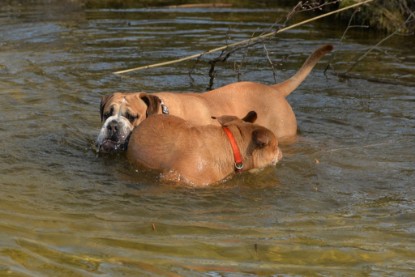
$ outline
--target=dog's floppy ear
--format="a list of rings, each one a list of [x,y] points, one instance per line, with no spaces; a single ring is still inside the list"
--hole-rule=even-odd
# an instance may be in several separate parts
[[[225,126],[229,123],[235,120],[238,120],[239,118],[235,116],[223,115],[225,116],[215,117],[213,116],[210,118],[215,119],[221,124],[221,126]]]
[[[106,95],[102,97],[101,98],[100,107],[100,111],[101,123],[104,119],[104,108],[106,104],[113,96],[113,94],[109,94],[111,95]]]
[[[268,145],[270,142],[272,138],[271,137],[271,133],[266,130],[262,129],[258,129],[252,132],[252,139],[256,146],[257,146],[260,148],[262,148]]]
[[[159,108],[161,104],[161,100],[159,97],[152,95],[144,93],[140,96],[140,97],[147,106],[146,117],[150,116],[150,115],[158,113]]]
[[[225,115],[224,116],[216,117],[212,116],[212,119],[217,119],[219,123],[223,126],[225,126],[230,122],[234,121],[235,120],[239,120],[239,118],[235,116]],[[250,111],[242,120],[246,122],[252,123],[256,121],[257,117],[257,113],[254,111]]]
[[[250,111],[242,120],[246,122],[253,123],[256,121],[257,117],[257,113],[254,111]]]

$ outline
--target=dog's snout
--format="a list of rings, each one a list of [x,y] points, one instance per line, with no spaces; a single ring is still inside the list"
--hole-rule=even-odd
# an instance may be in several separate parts
[[[112,121],[107,125],[107,129],[110,130],[117,130],[119,126],[117,125],[119,125],[117,121],[114,120]]]
[[[107,126],[107,129],[110,137],[116,135],[118,132],[120,127],[118,122],[116,120],[112,120],[114,121],[109,122]]]

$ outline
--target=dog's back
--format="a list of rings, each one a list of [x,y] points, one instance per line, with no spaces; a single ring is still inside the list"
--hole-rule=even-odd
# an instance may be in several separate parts
[[[127,156],[132,163],[139,164],[154,169],[164,169],[169,167],[176,160],[183,159],[183,153],[190,152],[185,149],[193,146],[188,144],[189,137],[194,137],[195,135],[191,135],[193,126],[186,121],[176,116],[157,114],[149,117],[133,130],[130,137],[128,147]]]
[[[127,150],[127,157],[132,164],[137,167],[141,166],[161,170],[167,179],[198,185],[205,185],[220,181],[235,171],[235,162],[232,148],[224,131],[221,126],[211,125],[197,126],[175,116],[167,115],[152,115],[135,128],[131,134]],[[245,160],[245,166],[247,170],[274,164],[282,157],[275,134],[265,128],[242,120],[232,116],[218,118],[218,120],[233,132],[241,153]]]

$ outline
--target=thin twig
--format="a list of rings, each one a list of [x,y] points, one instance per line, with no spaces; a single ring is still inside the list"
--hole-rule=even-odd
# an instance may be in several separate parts
[[[346,37],[346,33],[350,30],[348,29],[355,28],[369,28],[369,26],[365,25],[353,25],[351,24],[355,16],[359,10],[357,8],[352,14],[349,20],[348,25],[346,29],[343,33],[342,37],[340,38],[340,42],[342,42]]]
[[[174,60],[143,66],[138,67],[114,72],[114,74],[122,74],[140,70],[154,68],[177,63],[189,60],[200,57],[204,55],[216,52],[225,50],[232,47],[253,43],[263,39],[271,37],[275,35],[306,24],[320,19],[325,17],[345,11],[375,1],[373,0],[367,0],[340,9],[317,16],[291,25],[271,32],[266,34],[255,37],[231,44],[219,47],[200,53]]]
[[[264,50],[266,54],[267,59],[271,67],[273,74],[274,82],[277,83],[275,68],[274,64],[271,59],[269,55],[269,53],[267,49],[265,44],[264,45],[263,44]]]
[[[371,47],[362,55],[343,73],[348,73],[359,63],[371,52],[376,48],[381,45],[381,44],[397,34],[400,31],[398,30],[397,30],[392,33],[378,42],[378,43]]]
[[[410,80],[403,80],[388,78],[374,77],[356,73],[348,72],[334,72],[334,75],[340,78],[345,79],[359,79],[375,83],[386,84],[397,85],[409,87],[415,87],[415,82],[411,82]]]
[[[386,41],[398,34],[399,34],[401,30],[399,29],[396,30],[381,40],[373,46],[370,48],[353,63],[343,74],[347,74],[348,73],[360,62],[371,52],[376,48],[382,44]],[[412,15],[409,15],[404,24],[406,24],[411,20],[413,16],[415,16],[414,14],[410,14]]]

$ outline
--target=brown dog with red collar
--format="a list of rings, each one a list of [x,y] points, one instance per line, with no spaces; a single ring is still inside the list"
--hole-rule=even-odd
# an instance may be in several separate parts
[[[242,120],[233,116],[222,116],[217,119],[221,126],[213,125],[198,126],[173,115],[153,115],[149,117],[132,131],[127,150],[127,158],[136,167],[144,166],[148,168],[160,170],[164,180],[199,186],[208,185],[222,180],[236,172],[274,165],[282,158],[282,154],[278,146],[278,142],[275,136],[270,130],[253,123],[257,117],[257,113],[251,110]]]
[[[317,49],[305,62],[296,74],[284,82],[272,85],[267,85],[251,82],[241,82],[233,83],[217,89],[203,93],[177,93],[163,92],[150,94],[142,92],[134,93],[116,93],[103,97],[101,103],[101,120],[105,122],[97,138],[97,147],[100,152],[111,152],[119,150],[125,150],[128,143],[128,138],[132,130],[152,114],[170,114],[184,119],[194,124],[201,125],[214,124],[218,125],[217,121],[212,119],[211,115],[232,115],[241,118],[254,109],[258,114],[257,124],[265,127],[272,131],[280,142],[290,142],[296,137],[297,125],[295,115],[286,98],[293,90],[297,88],[308,75],[319,60],[334,48],[330,45],[326,45]]]

